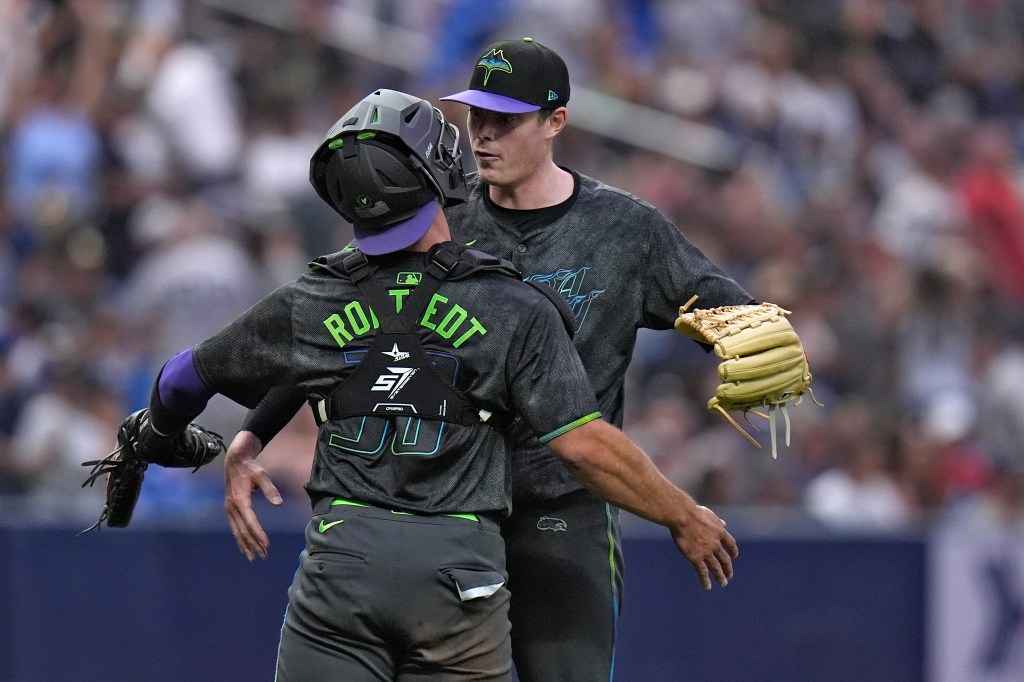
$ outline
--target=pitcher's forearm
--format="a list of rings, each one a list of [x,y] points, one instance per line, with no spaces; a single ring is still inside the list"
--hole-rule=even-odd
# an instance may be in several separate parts
[[[618,507],[653,522],[667,527],[682,529],[698,507],[691,496],[674,485],[661,473],[647,455],[617,428],[603,421],[594,421],[559,437],[549,444],[580,481],[595,494]]]

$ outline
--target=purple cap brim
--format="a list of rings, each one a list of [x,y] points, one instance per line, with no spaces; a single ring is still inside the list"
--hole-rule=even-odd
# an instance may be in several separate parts
[[[509,114],[519,114],[533,112],[540,110],[540,106],[530,104],[505,96],[479,90],[470,89],[458,93],[439,98],[444,101],[453,101],[486,110]]]
[[[353,225],[355,239],[359,250],[368,255],[380,255],[402,250],[416,243],[429,229],[440,207],[439,201],[431,201],[423,206],[410,218],[387,228],[382,231],[376,229],[370,230],[359,224]]]

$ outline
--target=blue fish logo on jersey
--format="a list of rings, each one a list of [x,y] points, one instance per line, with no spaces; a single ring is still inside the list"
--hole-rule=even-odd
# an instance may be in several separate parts
[[[527,276],[525,281],[532,281],[549,285],[565,297],[577,320],[576,330],[577,334],[581,329],[592,304],[604,291],[604,289],[592,289],[586,292],[583,288],[584,281],[589,267],[585,266],[575,269],[563,268],[552,273]]]
[[[483,56],[477,64],[477,68],[483,68],[485,71],[483,85],[486,86],[490,76],[496,70],[512,74],[512,65],[504,56],[502,50],[493,49]]]

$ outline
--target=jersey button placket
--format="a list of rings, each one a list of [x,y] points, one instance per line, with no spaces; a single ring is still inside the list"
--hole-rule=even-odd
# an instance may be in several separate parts
[[[526,253],[527,249],[527,245],[523,243],[519,243],[517,247],[517,251],[521,254]]]

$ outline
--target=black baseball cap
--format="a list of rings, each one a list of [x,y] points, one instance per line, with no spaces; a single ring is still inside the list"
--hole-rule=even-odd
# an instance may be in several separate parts
[[[518,40],[503,40],[488,45],[478,58],[468,89],[440,99],[458,102],[482,109],[510,114],[528,113],[542,109],[555,109],[566,105],[569,99],[570,89],[568,70],[564,61],[556,52],[528,37]]]

